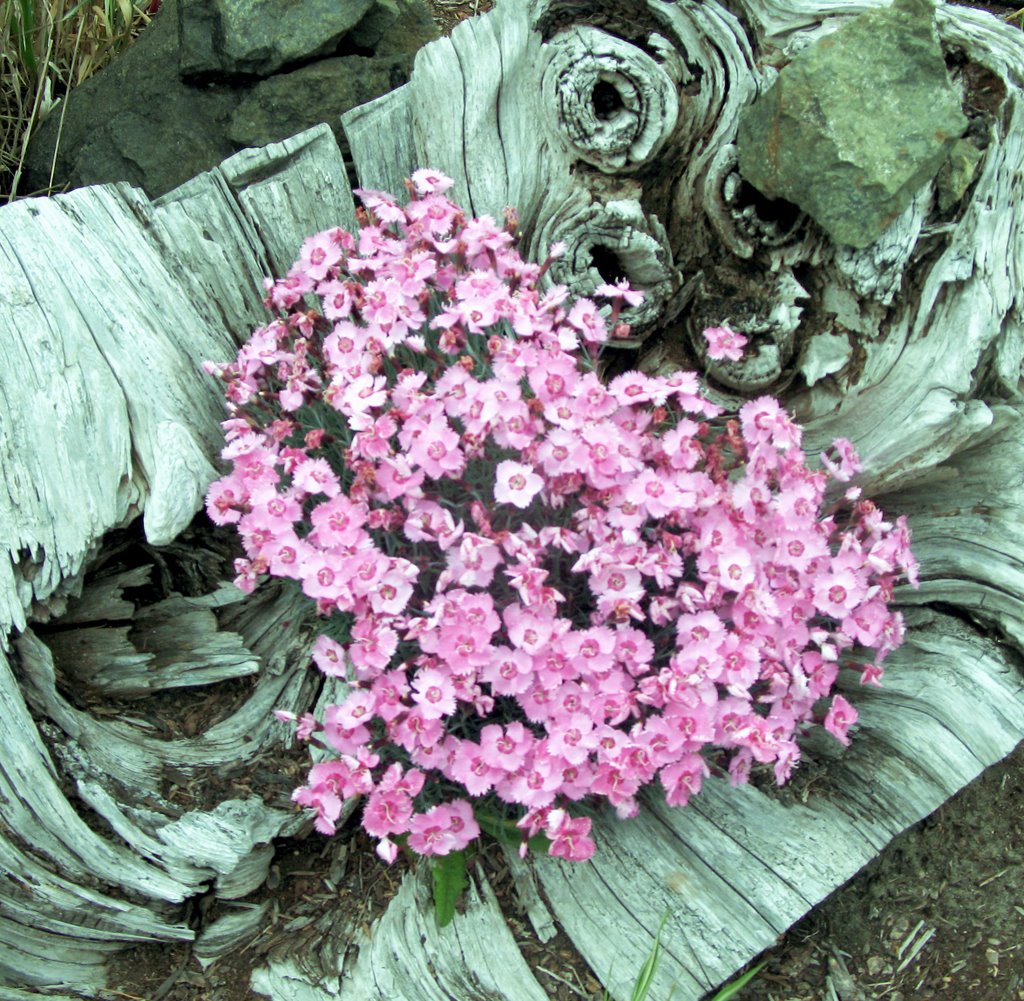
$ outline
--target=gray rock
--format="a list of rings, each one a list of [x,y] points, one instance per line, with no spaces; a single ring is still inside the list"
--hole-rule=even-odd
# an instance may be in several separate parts
[[[891,7],[868,11],[804,49],[780,73],[775,83],[741,115],[737,142],[741,175],[766,196],[792,201],[816,220],[837,242],[860,248],[870,245],[908,206],[917,190],[935,176],[968,124],[949,80],[935,26],[932,0],[897,0]]]
[[[178,46],[176,0],[165,0],[160,12],[135,43],[106,68],[70,92],[63,118],[59,108],[46,119],[29,144],[21,194],[47,190],[53,161],[56,188],[126,180],[154,198],[229,157],[236,149],[223,132],[230,114],[241,97],[233,87],[187,87],[177,78]]]
[[[181,24],[192,25],[191,57],[195,63],[219,64],[221,23],[212,16],[203,21],[203,10],[214,11],[212,3],[192,4],[188,19],[182,19],[181,0],[165,0],[160,11],[132,47],[70,94],[62,119],[60,107],[40,127],[29,146],[26,169],[18,191],[25,195],[48,190],[52,163],[55,189],[126,180],[155,198],[225,160],[243,146],[261,145],[293,135],[320,121],[328,121],[340,138],[339,117],[344,111],[406,82],[416,48],[437,35],[424,0],[359,0],[365,13],[340,46],[375,52],[375,56],[325,59],[325,68],[317,72],[315,64],[259,82],[235,77],[235,82],[180,78]]]
[[[424,0],[376,0],[363,19],[348,35],[346,41],[359,49],[372,49],[377,57],[412,55],[422,46],[438,38],[439,34],[430,10]]]
[[[238,146],[261,146],[278,141],[321,122],[329,123],[344,150],[345,143],[339,116],[352,108],[369,101],[407,82],[412,60],[409,56],[392,59],[345,56],[319,61],[289,73],[279,74],[254,86],[231,115],[227,131],[228,138]]]
[[[333,53],[344,36],[359,23],[375,0],[181,0],[180,15],[181,49],[180,69],[183,77],[269,76],[284,67]]]
[[[358,49],[374,49],[383,38],[388,30],[398,19],[400,12],[397,0],[375,0],[358,25],[353,28],[348,34],[348,41]]]

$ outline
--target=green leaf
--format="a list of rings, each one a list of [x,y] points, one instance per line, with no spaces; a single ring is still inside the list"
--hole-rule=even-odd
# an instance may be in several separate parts
[[[763,961],[752,968],[736,979],[725,985],[709,1001],[728,1001],[732,998],[757,975],[766,964],[767,961]]]
[[[465,852],[455,851],[443,856],[436,856],[431,861],[433,880],[435,915],[438,927],[442,928],[451,923],[455,914],[455,905],[467,885],[465,870]]]
[[[516,825],[514,820],[486,812],[477,807],[475,811],[475,817],[481,829],[496,840],[509,847],[518,847],[523,839],[523,832]],[[538,854],[546,854],[551,844],[550,839],[542,832],[527,840],[528,849],[532,852]]]
[[[475,818],[483,831],[503,844],[516,845],[522,838],[522,833],[516,826],[514,820],[494,815],[478,808],[474,812]]]

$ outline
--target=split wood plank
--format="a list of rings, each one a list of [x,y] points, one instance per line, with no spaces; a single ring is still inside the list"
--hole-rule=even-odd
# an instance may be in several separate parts
[[[205,488],[214,475],[223,405],[213,380],[201,370],[203,360],[229,360],[257,322],[264,322],[262,278],[284,273],[294,260],[302,237],[324,228],[355,223],[351,191],[336,142],[325,124],[266,150],[247,150],[152,203],[141,192],[122,184],[91,187],[51,198],[19,201],[0,211],[0,321],[8,332],[1,385],[5,491],[0,502],[0,539],[8,552],[0,570],[0,632],[24,627],[30,606],[74,587],[76,575],[103,534],[142,513],[148,541],[162,545],[177,536],[199,509]]]
[[[0,887],[0,980],[13,984],[68,983],[87,991],[104,984],[106,955],[130,942],[191,940],[194,932],[174,919],[175,904],[213,887],[222,899],[243,897],[265,880],[275,837],[295,831],[304,819],[292,809],[269,809],[260,797],[224,799],[205,810],[183,810],[161,797],[166,769],[179,780],[207,768],[236,768],[288,738],[272,709],[308,706],[314,683],[307,670],[312,627],[303,602],[275,588],[244,602],[222,590],[201,598],[171,597],[137,611],[123,592],[147,583],[146,568],[127,571],[82,592],[84,571],[106,532],[142,514],[148,544],[169,544],[191,520],[213,475],[223,405],[219,388],[201,369],[203,360],[228,360],[264,314],[263,277],[292,263],[300,234],[355,221],[349,185],[334,138],[325,126],[264,151],[248,151],[153,203],[125,185],[111,185],[13,204],[0,211],[0,316],[8,332],[3,382],[4,499],[0,503],[0,633],[15,627],[20,686],[0,662],[0,697],[4,702],[0,866],[17,877]],[[101,717],[70,701],[58,686],[53,651],[59,652],[61,682],[89,685],[95,695],[141,695],[156,688],[208,684],[260,670],[260,677],[245,704],[195,738],[168,740],[140,713]],[[69,606],[76,628],[35,635],[25,619],[57,616]],[[110,825],[111,836],[85,825],[61,780]],[[214,947],[251,928],[251,919],[223,926]],[[43,722],[37,726],[28,713],[26,698]]]

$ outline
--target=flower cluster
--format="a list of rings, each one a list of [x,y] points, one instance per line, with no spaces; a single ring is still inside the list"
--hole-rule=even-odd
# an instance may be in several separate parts
[[[349,681],[345,700],[297,721],[300,736],[332,748],[336,756],[315,765],[293,798],[314,811],[317,830],[332,834],[346,797],[365,796],[362,823],[388,861],[402,844],[424,856],[456,852],[477,836],[487,810],[512,814],[525,838],[544,833],[552,855],[580,861],[593,853],[589,818],[572,814],[573,804],[607,800],[623,818],[636,814],[638,791],[658,780],[670,804],[684,805],[714,767],[743,783],[754,764],[770,765],[782,784],[800,757],[797,734],[816,719],[844,743],[857,712],[832,690],[841,666],[855,665],[866,682],[879,682],[884,656],[902,641],[902,621],[887,605],[896,579],[916,573],[904,519],[892,523],[851,488],[826,512],[825,487],[858,471],[857,456],[840,440],[817,471],[806,464],[799,429],[774,398],[752,399],[731,420],[703,396],[695,373],[652,376],[629,370],[604,383],[594,369],[600,343],[629,331],[621,316],[641,296],[624,282],[595,290],[606,305],[539,287],[547,265],[525,264],[514,248],[515,220],[467,219],[444,195],[451,181],[431,171],[416,172],[405,209],[381,192],[363,191],[359,232],[327,231],[308,239],[287,278],[266,285],[275,320],[257,329],[231,365],[207,367],[227,383],[226,458],[233,468],[209,489],[206,508],[215,523],[237,525],[247,556],[237,563],[237,584],[248,591],[265,575],[294,580],[327,620],[312,656],[322,673]]]

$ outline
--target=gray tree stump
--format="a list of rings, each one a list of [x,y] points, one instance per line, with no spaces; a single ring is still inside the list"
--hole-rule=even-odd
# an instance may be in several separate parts
[[[539,936],[561,925],[615,998],[626,999],[664,914],[663,957],[651,996],[695,999],[730,975],[878,853],[893,836],[931,811],[1024,738],[1024,701],[1016,662],[1024,649],[1024,496],[1017,471],[1024,457],[1021,296],[1023,140],[1020,33],[977,11],[945,6],[936,13],[944,48],[963,56],[953,77],[962,88],[980,73],[991,82],[987,146],[974,186],[953,212],[938,213],[930,185],[875,243],[861,251],[837,246],[804,219],[766,217],[738,180],[734,143],[739,113],[807,39],[870,5],[845,3],[582,0],[500,4],[421,52],[410,84],[345,116],[361,185],[394,190],[416,166],[431,165],[457,178],[454,197],[476,215],[518,207],[527,255],[541,258],[555,239],[569,248],[551,276],[580,295],[621,274],[649,293],[632,317],[639,365],[701,367],[726,402],[774,392],[801,418],[813,449],[845,435],[866,461],[860,485],[888,511],[910,515],[923,586],[898,593],[911,627],[906,645],[889,659],[884,689],[850,691],[863,723],[849,749],[813,740],[806,750],[822,778],[800,795],[725,788],[714,779],[686,810],[669,810],[653,795],[632,823],[597,817],[598,855],[586,866],[537,859],[515,875]],[[316,623],[273,586],[247,599],[216,581],[220,555],[197,548],[188,528],[215,469],[220,397],[198,363],[228,357],[261,317],[262,275],[286,269],[305,234],[354,221],[350,189],[331,131],[325,126],[263,151],[247,151],[153,203],[127,186],[104,186],[0,209],[0,395],[4,490],[0,492],[0,700],[0,978],[12,997],[53,996],[44,984],[86,993],[102,985],[110,952],[135,942],[192,940],[183,904],[203,892],[239,901],[264,881],[276,839],[303,819],[223,780],[262,755],[272,762],[285,752],[270,709],[311,707],[319,696],[306,654]],[[434,927],[421,875],[411,875],[367,940],[342,911],[322,915],[313,947],[270,958],[254,977],[254,989],[278,999],[538,999],[546,996],[522,958],[483,875],[476,874],[465,911],[443,932]],[[163,733],[148,700],[172,688],[240,685],[249,688],[204,732]],[[715,364],[700,353],[700,327],[727,319],[759,336],[748,362]],[[263,914],[249,910],[202,931],[195,951],[210,960],[253,932]],[[148,560],[121,567],[111,534],[141,518]]]

